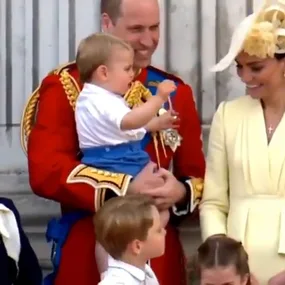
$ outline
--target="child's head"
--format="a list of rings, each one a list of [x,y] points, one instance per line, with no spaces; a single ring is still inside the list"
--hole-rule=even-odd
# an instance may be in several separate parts
[[[130,45],[118,38],[108,34],[96,33],[98,34],[93,34],[82,40],[78,48],[76,60],[82,83],[94,83],[112,92],[120,94],[124,94],[129,88],[134,76],[133,68],[134,52]]]
[[[159,213],[152,198],[144,195],[128,195],[126,196],[113,198],[106,202],[104,206],[98,211],[94,217],[94,221],[96,233],[96,239],[114,259],[137,258],[141,261],[146,261],[151,258],[157,257],[163,255],[165,244],[165,229],[162,227]]]
[[[190,279],[193,279],[193,274],[200,281],[199,284],[203,285],[207,284],[220,285],[226,284],[241,285],[250,285],[250,274],[248,262],[248,256],[241,243],[233,239],[220,235],[210,237],[203,243],[202,243],[198,249],[197,255],[192,265],[195,268],[190,268]]]

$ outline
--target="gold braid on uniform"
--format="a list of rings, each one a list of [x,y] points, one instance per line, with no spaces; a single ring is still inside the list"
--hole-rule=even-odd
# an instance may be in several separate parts
[[[125,100],[128,104],[130,108],[136,107],[141,105],[147,101],[148,99],[152,97],[152,95],[149,89],[147,89],[140,81],[136,81],[134,82],[133,82],[130,88],[127,92],[124,97]]]
[[[23,151],[27,156],[27,141],[28,139],[36,119],[37,108],[40,96],[39,92],[40,86],[39,85],[35,91],[32,94],[24,108],[20,126],[21,136],[21,146]],[[68,72],[68,68],[73,62],[61,66],[49,72],[49,75],[59,75],[70,104],[74,108],[76,99],[79,93],[80,89],[74,78],[70,76]]]
[[[21,145],[22,149],[25,154],[27,153],[27,141],[32,129],[34,123],[36,118],[37,106],[39,98],[39,86],[32,94],[27,103],[24,109],[22,116],[20,128],[21,134]]]
[[[132,85],[129,90],[125,95],[124,98],[130,108],[132,108],[140,106],[145,103],[148,99],[152,97],[150,90],[145,87],[140,81],[136,81],[132,83]],[[154,132],[153,131],[152,136],[154,142],[154,146],[158,165],[160,168],[160,160],[158,146],[158,136],[159,132]],[[160,134],[159,137],[165,156],[166,154],[163,138]]]
[[[75,109],[76,101],[78,96],[80,92],[80,88],[76,81],[69,73],[67,69],[64,69],[60,74],[60,81],[67,96],[69,103],[73,109],[74,111]]]

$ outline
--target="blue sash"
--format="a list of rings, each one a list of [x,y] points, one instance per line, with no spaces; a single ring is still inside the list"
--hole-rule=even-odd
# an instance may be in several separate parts
[[[55,282],[57,272],[59,267],[61,256],[61,250],[65,242],[72,227],[76,222],[89,215],[90,213],[85,212],[81,211],[66,213],[59,219],[54,218],[49,221],[47,228],[46,234],[46,238],[47,242],[52,242],[51,259],[52,264],[53,268],[53,272],[48,275],[44,278],[43,285],[53,285]]]
[[[57,272],[59,267],[61,255],[61,250],[65,242],[72,227],[76,222],[90,214],[91,213],[77,211],[76,212],[65,214],[63,214],[61,218],[57,219],[53,219],[49,222],[47,227],[46,238],[47,242],[52,242],[51,260],[53,267],[53,272],[45,277],[43,285],[53,285],[55,281]],[[164,74],[150,68],[147,71],[147,79],[144,85],[151,91],[152,95],[155,95],[157,90],[157,85],[164,80],[167,79]],[[151,139],[151,134],[147,133],[141,142],[143,150],[150,143]],[[171,98],[176,95],[176,90],[171,94]],[[170,109],[167,102],[164,107],[166,109]]]

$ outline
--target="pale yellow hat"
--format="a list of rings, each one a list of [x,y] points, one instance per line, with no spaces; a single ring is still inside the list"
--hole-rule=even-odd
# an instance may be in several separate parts
[[[243,51],[250,55],[259,57],[260,58],[274,57],[275,54],[285,53],[285,0],[276,0],[274,1],[266,0],[260,9],[244,19],[236,29],[233,34],[228,54],[223,58],[210,70],[213,72],[219,72],[229,67],[239,53]]]

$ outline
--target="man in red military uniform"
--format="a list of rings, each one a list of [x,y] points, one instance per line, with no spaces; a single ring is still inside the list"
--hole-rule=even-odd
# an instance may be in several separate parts
[[[63,216],[67,213],[82,210],[94,213],[108,199],[117,195],[123,195],[134,192],[147,193],[155,198],[159,209],[171,209],[171,218],[167,229],[165,256],[150,261],[151,265],[157,276],[161,285],[186,284],[183,251],[174,225],[193,211],[200,199],[202,190],[205,165],[202,149],[201,130],[191,88],[176,77],[150,66],[151,57],[157,46],[159,38],[159,6],[157,0],[101,0],[102,29],[128,41],[135,50],[135,68],[137,72],[136,80],[138,80],[154,94],[158,82],[168,78],[175,81],[178,88],[171,98],[171,107],[179,113],[180,123],[178,133],[170,130],[165,137],[158,134],[146,136],[143,143],[152,160],[165,169],[173,168],[173,173],[167,170],[157,171],[157,176],[148,174],[153,173],[153,165],[142,171],[133,182],[128,175],[108,172],[81,164],[74,117],[74,106],[81,87],[78,71],[75,63],[70,63],[51,72],[42,82],[40,86],[33,94],[25,110],[22,122],[22,137],[27,144],[28,163],[31,187],[36,195],[60,202],[62,208]],[[95,238],[91,215],[83,217],[73,225],[62,248],[60,262],[55,281],[55,285],[93,285],[98,283],[99,277],[96,267],[94,250],[95,246]],[[153,186],[163,178],[165,186],[156,188]]]

